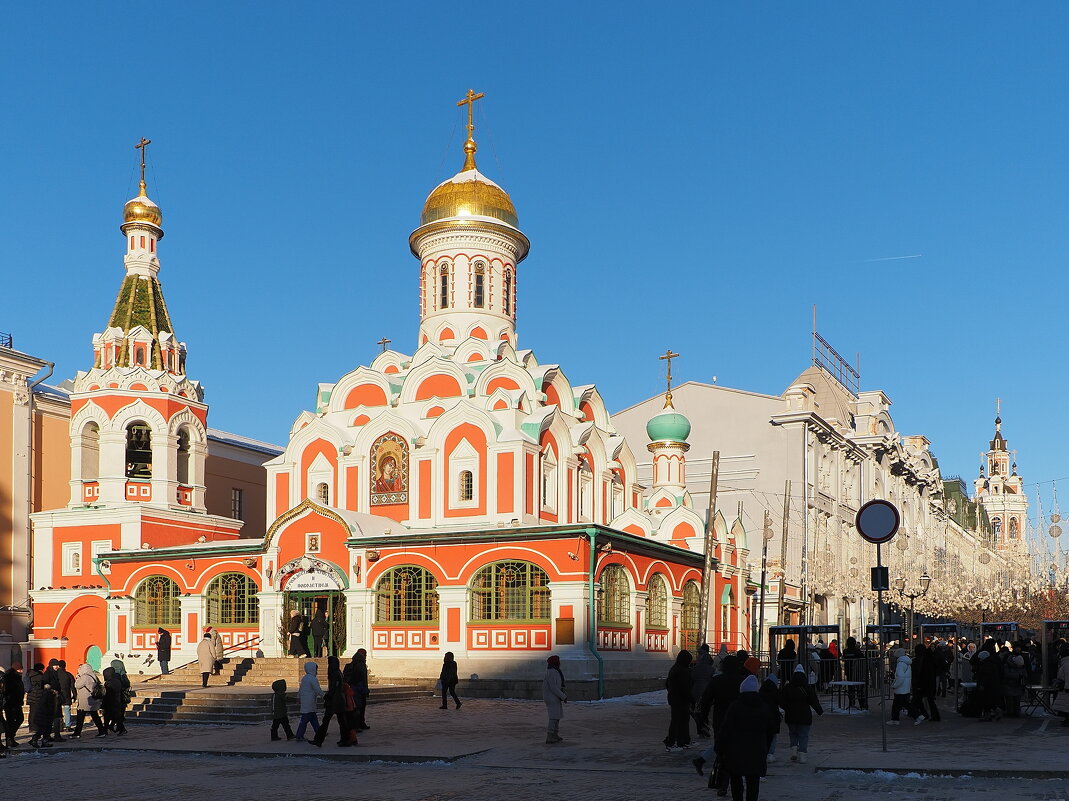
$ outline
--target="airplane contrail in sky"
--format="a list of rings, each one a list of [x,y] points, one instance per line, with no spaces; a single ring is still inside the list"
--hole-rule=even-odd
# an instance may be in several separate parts
[[[883,262],[884,261],[899,260],[920,258],[924,254],[915,254],[913,255],[907,255],[891,257],[876,258],[864,260],[861,263]]]

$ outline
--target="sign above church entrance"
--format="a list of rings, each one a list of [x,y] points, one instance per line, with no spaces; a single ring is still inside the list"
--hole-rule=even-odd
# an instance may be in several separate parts
[[[329,574],[317,571],[299,572],[292,576],[286,584],[285,591],[313,590],[338,590],[342,589],[339,583]]]

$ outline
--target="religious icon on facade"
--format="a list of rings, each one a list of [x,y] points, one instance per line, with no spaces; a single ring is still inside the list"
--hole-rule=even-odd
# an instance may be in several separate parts
[[[399,435],[388,433],[376,440],[371,450],[371,505],[408,503],[408,476],[409,460],[407,443]]]

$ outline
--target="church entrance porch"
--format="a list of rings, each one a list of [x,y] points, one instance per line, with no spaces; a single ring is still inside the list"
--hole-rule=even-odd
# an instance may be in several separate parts
[[[306,640],[308,652],[315,657],[323,655],[343,656],[346,646],[346,632],[345,601],[343,593],[339,590],[299,590],[285,592],[282,613],[280,620],[280,640],[288,645],[289,636],[287,630],[291,610],[297,609],[307,622],[307,635]],[[322,645],[322,653],[316,653],[314,639],[311,629],[311,621],[319,613],[325,615],[327,626]]]

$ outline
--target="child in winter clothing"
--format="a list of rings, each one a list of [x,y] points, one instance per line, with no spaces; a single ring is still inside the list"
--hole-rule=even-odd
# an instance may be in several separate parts
[[[286,694],[287,686],[285,679],[279,679],[272,683],[273,696],[272,701],[272,714],[271,741],[277,741],[282,739],[278,735],[279,726],[283,728],[287,740],[294,740],[294,734],[289,724]]]
[[[305,674],[300,683],[299,696],[301,716],[296,734],[296,738],[303,739],[307,727],[310,723],[314,734],[318,734],[319,728],[319,722],[317,714],[317,701],[323,697],[324,693],[317,677],[318,665],[314,662],[306,662],[305,667]]]

